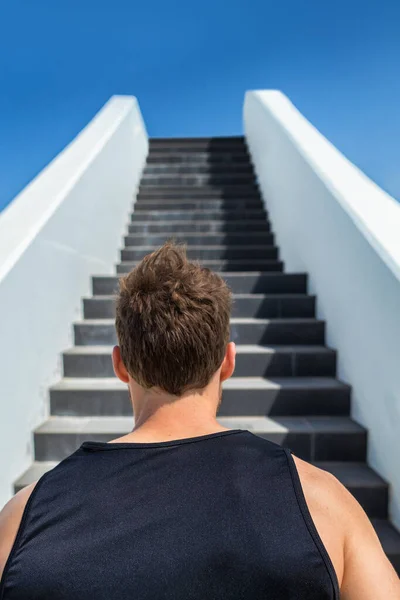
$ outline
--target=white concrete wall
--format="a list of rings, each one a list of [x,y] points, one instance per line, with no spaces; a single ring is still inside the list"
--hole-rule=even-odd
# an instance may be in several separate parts
[[[0,507],[11,495],[13,482],[32,462],[32,432],[48,415],[48,387],[61,376],[60,352],[72,345],[72,323],[81,313],[81,297],[91,292],[91,274],[112,274],[133,200],[133,195],[138,184],[148,151],[148,139],[137,101],[130,97],[113,97],[78,136],[0,215]]]
[[[318,295],[318,317],[327,319],[327,343],[339,351],[338,377],[353,386],[352,416],[369,430],[369,462],[391,485],[391,517],[400,528],[400,205],[357,169],[304,118],[282,93],[275,91],[247,92],[244,109],[245,133],[264,199],[268,208],[287,271],[305,271],[309,273],[310,291]]]

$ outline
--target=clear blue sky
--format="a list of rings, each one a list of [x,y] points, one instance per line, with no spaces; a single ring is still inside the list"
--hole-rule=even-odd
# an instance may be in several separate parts
[[[141,0],[2,0],[0,9],[0,209],[72,139],[112,94],[132,94],[138,97],[151,136],[229,135],[242,132],[241,113],[244,93],[247,89],[278,88],[288,95],[297,106],[332,142],[381,186],[400,200],[400,0],[394,0],[222,0]]]

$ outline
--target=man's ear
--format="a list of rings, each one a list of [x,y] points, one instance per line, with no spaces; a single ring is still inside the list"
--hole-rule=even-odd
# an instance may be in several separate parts
[[[225,356],[221,368],[220,377],[220,381],[222,382],[230,378],[233,373],[235,368],[236,346],[234,342],[230,342],[227,346]]]
[[[119,346],[114,346],[112,354],[112,358],[113,366],[115,374],[121,381],[125,383],[129,383],[129,375],[122,360]]]

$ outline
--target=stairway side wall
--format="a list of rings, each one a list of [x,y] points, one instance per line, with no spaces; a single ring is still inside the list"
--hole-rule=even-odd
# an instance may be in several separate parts
[[[11,497],[13,481],[31,464],[33,456],[33,431],[48,415],[47,388],[59,379],[61,370],[60,352],[72,345],[72,321],[81,318],[81,297],[90,294],[91,274],[113,274],[113,266],[118,259],[118,251],[134,194],[139,182],[148,151],[148,138],[136,99],[128,97],[113,97],[82,132],[9,206],[0,216],[0,495],[0,507]]]
[[[244,108],[244,122],[246,138],[264,199],[268,208],[287,271],[308,271],[310,292],[318,295],[318,317],[327,320],[327,344],[339,350],[338,377],[353,386],[352,416],[369,430],[369,462],[391,485],[390,513],[394,523],[400,528],[400,235],[400,205],[377,186],[353,165],[300,114],[284,95],[276,91],[247,92]]]

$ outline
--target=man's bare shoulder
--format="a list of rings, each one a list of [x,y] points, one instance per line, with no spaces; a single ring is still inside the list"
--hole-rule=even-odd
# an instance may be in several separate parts
[[[36,481],[21,490],[9,500],[0,513],[0,578],[3,571],[19,528],[24,510],[31,494],[36,485]]]
[[[350,505],[354,499],[353,497],[340,482],[336,477],[329,472],[319,468],[295,456],[293,456],[307,502],[312,501],[314,507],[330,513],[339,511],[341,515],[343,508]]]
[[[375,530],[363,509],[350,492],[330,473],[316,467],[296,457],[293,456],[309,510],[319,534],[330,556],[337,574],[343,600],[351,600],[361,598],[365,600],[378,600],[383,599],[400,600],[400,585],[398,577],[383,551]]]

